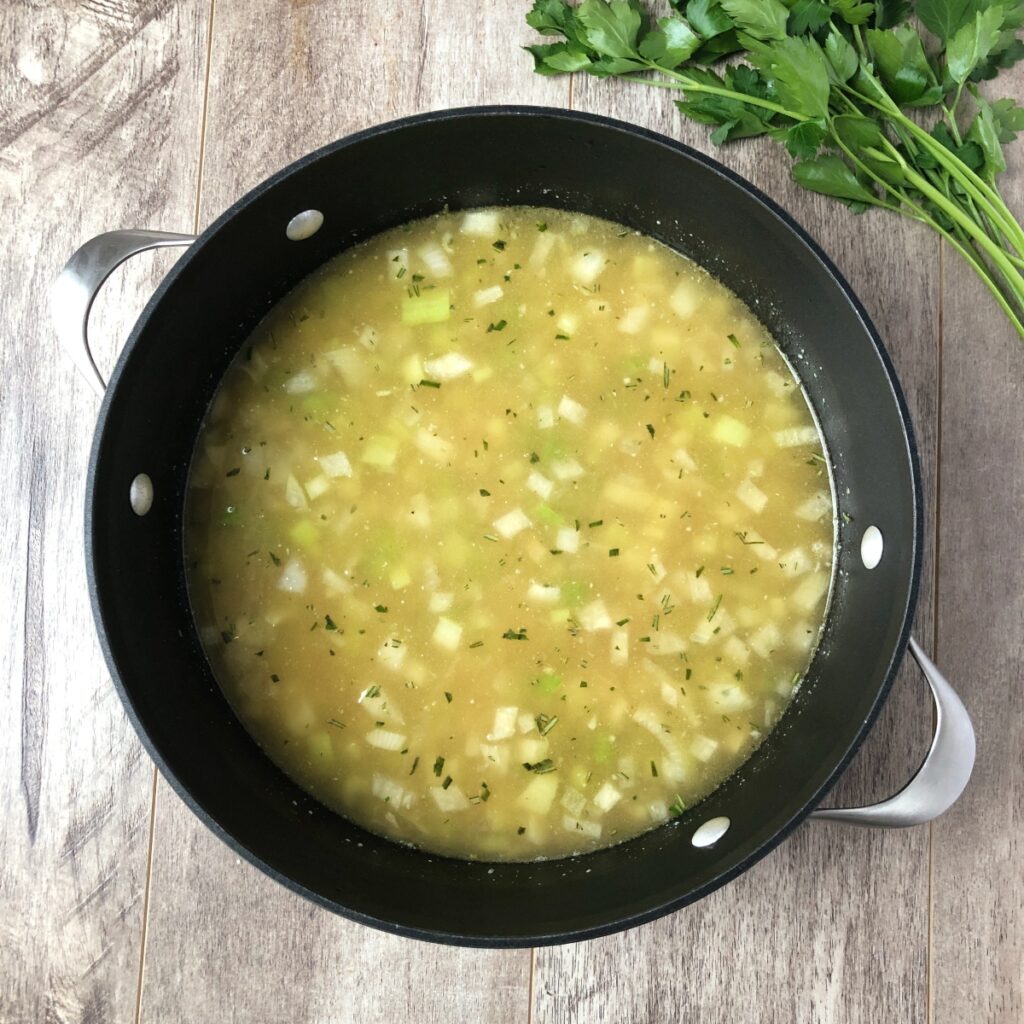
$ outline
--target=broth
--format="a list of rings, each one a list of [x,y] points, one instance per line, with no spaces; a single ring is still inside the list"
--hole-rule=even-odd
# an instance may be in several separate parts
[[[300,284],[258,326],[225,375],[198,440],[188,491],[186,545],[195,616],[218,681],[245,726],[276,764],[325,804],[376,833],[438,853],[497,861],[562,856],[616,843],[666,821],[713,790],[746,759],[778,721],[808,665],[825,615],[833,548],[832,499],[823,445],[802,391],[765,328],[738,299],[697,265],[644,236],[603,220],[546,208],[501,208],[442,214],[387,232],[338,256]]]

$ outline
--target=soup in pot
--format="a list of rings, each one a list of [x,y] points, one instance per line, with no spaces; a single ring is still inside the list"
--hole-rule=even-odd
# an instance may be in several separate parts
[[[833,505],[823,443],[801,388],[766,329],[739,299],[696,264],[637,232],[592,217],[537,207],[446,212],[387,232],[340,255],[300,284],[260,323],[224,376],[198,440],[187,497],[186,549],[195,619],[219,683],[246,728],[276,764],[322,802],[376,834],[462,859],[519,860],[570,855],[620,842],[678,815],[732,774],[776,725],[808,665],[824,619],[832,569]]]

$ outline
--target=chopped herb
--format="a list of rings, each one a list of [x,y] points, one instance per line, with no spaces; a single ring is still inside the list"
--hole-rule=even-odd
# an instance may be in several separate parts
[[[328,613],[325,617],[325,629],[332,631],[336,631],[338,627],[332,618]]]
[[[422,379],[418,382],[420,387],[427,387],[437,389],[441,388],[441,383],[439,382],[427,379]]]
[[[412,282],[420,282],[424,280],[424,276],[415,272],[411,277]]]
[[[271,674],[271,678],[270,676],[272,682],[277,683],[280,681],[280,677],[276,674]]]
[[[621,627],[628,623],[631,620],[627,617],[617,621],[616,624],[617,626]]]
[[[453,699],[453,696],[451,692],[445,691],[444,694],[447,703],[451,703]]]
[[[433,767],[433,772],[436,777],[441,777],[445,763],[445,758],[442,756],[438,756],[435,761]]]
[[[453,780],[451,776],[446,776],[442,783],[442,789],[447,790],[451,785]]]
[[[225,645],[230,644],[233,640],[237,638],[237,634],[233,631],[222,631],[220,635]]]
[[[414,760],[411,768],[409,774],[410,776],[414,774],[418,766],[418,765],[420,759],[418,755]]]
[[[235,467],[228,471],[225,475],[227,477],[234,477],[240,473],[240,467]]]
[[[503,240],[499,239],[492,243],[492,248],[499,252],[504,252],[507,243]]]
[[[720,569],[721,574],[726,575],[731,575],[735,572],[732,567],[724,566]]]
[[[527,627],[523,627],[517,630],[510,628],[505,631],[502,635],[502,639],[515,640],[527,640]]]
[[[483,646],[485,641],[478,640],[468,645],[470,649],[475,649]]]
[[[655,437],[655,428],[651,423],[646,424],[646,429],[652,439]]]
[[[364,697],[369,698],[374,698],[380,695],[381,690],[380,686],[375,684],[368,688],[364,693]]]
[[[503,319],[495,323],[490,323],[487,329],[487,333],[502,331],[507,325],[507,321]]]
[[[400,279],[404,277],[408,269],[404,266],[400,266],[396,274],[396,278]]]
[[[740,342],[735,335],[730,333],[728,336],[728,339],[734,347],[738,349],[740,346]]]
[[[566,334],[559,333],[555,335],[555,340],[570,340],[570,336]]]
[[[696,578],[700,578],[706,567],[702,565],[697,569],[695,574]]]
[[[491,492],[485,489],[481,488],[479,491],[480,496],[487,497],[491,497]]]
[[[546,231],[548,227],[547,223],[542,221],[543,222],[537,222],[536,226],[538,231],[542,232]]]
[[[481,784],[481,792],[480,797],[481,801],[486,802],[490,798],[491,792],[485,780]]]
[[[747,531],[737,531],[735,534],[741,541],[744,545],[751,545],[764,544],[763,540],[747,540]]]
[[[525,834],[526,830],[526,828],[520,825],[517,829],[517,835],[521,835]]]
[[[685,402],[691,398],[691,394],[690,390],[682,390],[677,397],[675,401],[681,402]]]
[[[609,557],[618,557],[620,552],[619,548],[613,548],[609,550]]]
[[[529,458],[530,464],[535,464],[540,461],[540,457],[536,452],[531,452]]]
[[[379,613],[383,614],[388,612],[388,606],[378,604],[374,606],[375,611]]]
[[[542,713],[537,715],[535,720],[539,731],[541,735],[545,735],[552,730],[559,721],[558,716],[550,716]]]
[[[270,468],[267,468],[264,474],[263,480],[268,481],[270,478]]]
[[[669,809],[674,817],[678,817],[684,813],[686,806],[679,794],[676,794],[673,802],[670,806]]]
[[[528,771],[537,774],[544,774],[555,770],[555,766],[553,762],[550,758],[546,758],[538,762],[532,764],[527,762],[523,762],[523,767]]]
[[[707,620],[708,622],[712,621],[719,609],[722,599],[722,595],[719,593],[710,611],[707,616]]]
[[[663,381],[663,387],[668,389],[670,382],[670,375],[671,371],[667,363],[663,365],[663,373],[662,377]]]
[[[653,760],[650,763],[651,776],[657,778],[658,776],[658,772],[656,764]]]

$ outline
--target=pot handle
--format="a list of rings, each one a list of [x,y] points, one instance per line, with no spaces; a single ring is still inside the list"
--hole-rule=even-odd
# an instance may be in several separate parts
[[[954,804],[968,783],[975,760],[975,735],[969,715],[960,698],[912,637],[909,648],[929,684],[935,705],[935,729],[930,749],[918,772],[902,790],[882,802],[864,807],[820,809],[811,813],[810,818],[867,826],[894,828],[922,824],[937,818]]]
[[[88,338],[88,320],[93,302],[101,287],[113,270],[132,255],[155,248],[190,245],[195,239],[194,235],[134,229],[109,232],[96,236],[81,246],[71,257],[53,284],[50,296],[51,314],[59,340],[65,351],[99,397],[104,395],[106,384],[93,359]]]

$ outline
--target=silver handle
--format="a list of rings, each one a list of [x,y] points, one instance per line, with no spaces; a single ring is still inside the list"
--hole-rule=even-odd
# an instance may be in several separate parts
[[[99,397],[103,396],[107,385],[93,360],[88,337],[88,320],[93,302],[101,287],[113,270],[132,255],[154,248],[189,245],[196,239],[193,235],[143,230],[121,230],[98,235],[81,246],[70,258],[51,289],[51,315],[60,341],[65,351]]]
[[[941,815],[956,802],[970,779],[975,759],[975,736],[969,714],[957,694],[912,637],[908,645],[930,686],[936,710],[936,725],[931,747],[919,770],[906,786],[895,795],[875,805],[853,808],[820,809],[811,813],[810,818],[843,822],[849,824],[889,828],[904,827],[926,823]]]

